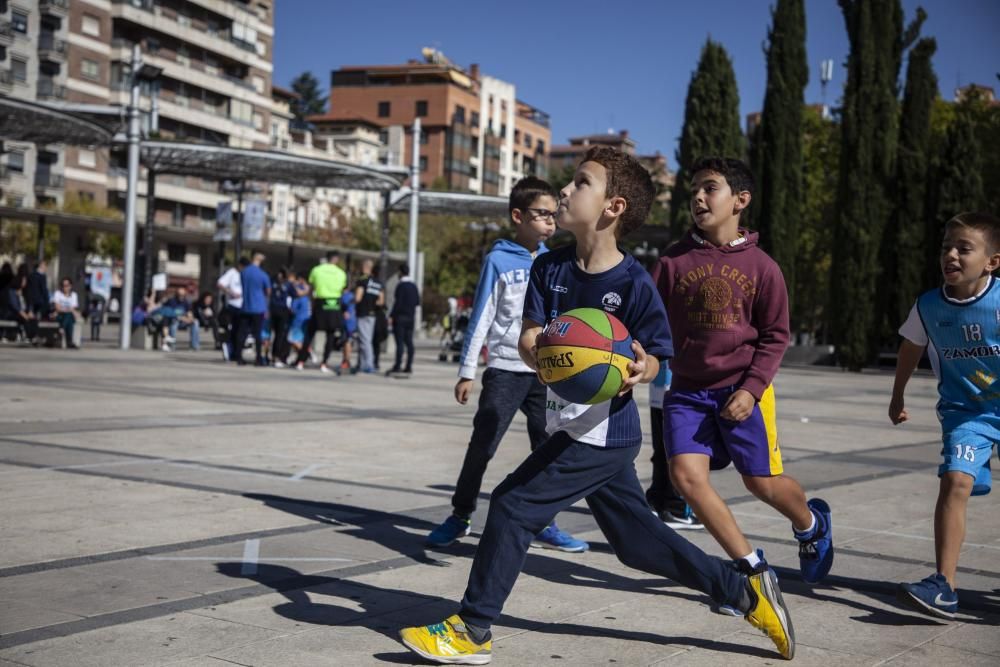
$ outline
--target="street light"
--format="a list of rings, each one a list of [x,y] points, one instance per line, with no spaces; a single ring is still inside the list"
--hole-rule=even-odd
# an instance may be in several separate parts
[[[131,347],[131,320],[135,282],[136,224],[137,187],[139,171],[140,137],[139,112],[140,84],[142,80],[152,80],[159,76],[162,70],[142,62],[140,45],[133,44],[129,79],[130,87],[130,101],[128,107],[128,132],[127,136],[128,148],[127,161],[128,169],[125,226],[124,275],[121,303],[120,347],[125,351]]]

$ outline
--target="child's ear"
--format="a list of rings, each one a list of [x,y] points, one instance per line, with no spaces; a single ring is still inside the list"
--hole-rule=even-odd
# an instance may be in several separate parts
[[[740,213],[748,207],[751,201],[752,197],[751,193],[748,191],[742,191],[737,194],[737,201],[734,207],[734,213]]]
[[[611,198],[608,205],[605,210],[608,215],[617,218],[624,214],[627,208],[627,202],[624,197],[617,196]]]
[[[1000,269],[1000,252],[996,252],[991,255],[987,265],[987,269],[989,273],[993,273]]]
[[[516,208],[511,210],[511,218],[514,224],[520,225],[523,221],[523,212],[519,209]]]

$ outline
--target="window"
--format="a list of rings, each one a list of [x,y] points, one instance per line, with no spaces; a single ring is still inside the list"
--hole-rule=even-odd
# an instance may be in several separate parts
[[[14,10],[12,11],[11,20],[12,27],[14,31],[25,35],[28,31],[28,14],[21,11]]]
[[[158,39],[151,37],[147,37],[146,42],[145,51],[150,54],[155,54],[159,52],[160,47],[160,43]]]
[[[429,140],[429,132],[425,130],[421,132],[420,139],[420,144],[423,145],[427,145]]]
[[[230,118],[234,120],[251,126],[253,122],[253,106],[245,101],[234,99],[230,99]]]
[[[101,32],[101,27],[99,18],[89,14],[83,14],[81,24],[81,33],[92,36],[99,37]]]
[[[98,62],[84,58],[81,62],[81,75],[85,78],[92,80],[99,81],[101,76],[100,66]]]
[[[540,140],[538,140],[536,144],[536,151],[540,153],[544,153],[545,151],[545,145],[544,141]]]
[[[378,116],[381,118],[386,118],[390,116],[391,108],[390,102],[386,101],[379,101],[378,104]]]
[[[505,138],[507,137],[507,125],[505,124],[501,124],[500,137]]]
[[[469,169],[469,174],[471,179],[478,179],[478,167],[470,164]]]
[[[167,245],[168,261],[173,262],[185,262],[186,258],[186,248],[185,244],[169,243]]]
[[[460,105],[456,105],[454,115],[454,123],[465,124],[465,108]]]
[[[24,60],[12,57],[11,62],[13,77],[15,81],[23,82],[27,82],[27,62]]]
[[[263,77],[256,75],[252,75],[252,84],[256,92],[263,95],[265,91],[266,83]]]
[[[419,161],[419,168],[421,172],[426,172],[428,169],[428,158],[425,156],[420,156]]]
[[[23,173],[24,169],[24,153],[20,151],[10,151],[6,156],[7,170],[14,172]]]
[[[389,133],[387,129],[383,129],[379,131],[379,143],[387,146],[389,139]]]
[[[260,131],[264,130],[264,118],[262,114],[254,112],[252,117],[253,123],[254,128]]]
[[[82,167],[95,168],[96,166],[96,154],[93,150],[79,149],[77,157],[77,164]]]
[[[428,104],[426,100],[418,100],[415,104],[415,113],[417,117],[423,117],[427,116],[428,112]]]
[[[525,133],[524,138],[524,143],[525,147],[530,148],[531,148],[532,144],[532,135]]]
[[[519,144],[521,139],[521,135],[520,130],[516,129],[514,131],[514,136],[513,140],[515,145]]]
[[[470,117],[470,125],[475,128],[478,128],[480,125],[480,116],[479,112],[473,111]]]

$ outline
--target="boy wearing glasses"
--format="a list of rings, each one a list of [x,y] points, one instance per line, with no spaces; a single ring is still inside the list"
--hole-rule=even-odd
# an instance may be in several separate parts
[[[498,239],[485,259],[479,279],[472,313],[464,341],[459,378],[454,391],[455,398],[462,405],[466,404],[473,388],[480,351],[485,343],[488,351],[488,363],[482,379],[482,390],[470,440],[452,500],[453,514],[429,534],[426,544],[431,547],[447,547],[471,532],[471,516],[475,510],[486,468],[517,411],[525,413],[531,450],[546,441],[546,391],[534,371],[523,362],[518,351],[523,306],[532,262],[537,255],[546,252],[545,242],[555,231],[556,191],[548,182],[535,177],[526,177],[514,185],[509,198],[509,212],[515,231],[513,240]],[[554,522],[536,536],[532,546],[571,552],[585,552],[590,545],[560,530]]]

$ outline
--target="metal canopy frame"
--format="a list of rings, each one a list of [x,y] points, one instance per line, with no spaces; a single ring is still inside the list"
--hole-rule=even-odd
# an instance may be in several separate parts
[[[41,145],[54,144],[67,144],[81,146],[106,146],[112,143],[112,133],[108,128],[75,114],[46,105],[0,95],[0,136],[5,140],[31,142]]]
[[[494,217],[507,218],[509,209],[508,198],[467,193],[438,192],[421,189],[418,194],[420,213],[429,214],[466,215],[476,217]],[[393,194],[389,204],[389,209],[393,211],[404,210],[409,204],[413,192],[408,188],[404,188]]]
[[[319,188],[335,188],[385,192],[398,189],[408,174],[405,169],[389,167],[363,166],[343,162],[307,157],[286,153],[181,142],[146,140],[141,143],[141,160],[143,165],[159,174],[170,174],[199,177],[210,180],[262,181]]]

